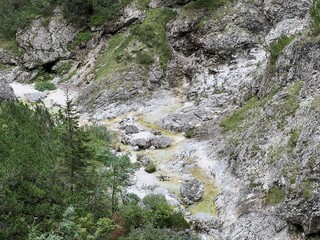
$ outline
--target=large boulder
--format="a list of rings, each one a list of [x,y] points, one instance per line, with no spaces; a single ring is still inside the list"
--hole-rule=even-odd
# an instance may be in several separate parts
[[[6,100],[10,100],[15,98],[15,95],[13,89],[4,79],[0,79],[0,101]]]
[[[169,147],[172,142],[172,140],[168,137],[160,135],[161,136],[154,136],[154,137],[151,141],[151,145],[155,147],[157,149],[164,149],[168,147]]]
[[[201,200],[204,192],[204,184],[201,182],[195,179],[188,181],[183,184],[180,189],[180,194],[181,192],[182,199],[186,204],[190,205]]]
[[[125,133],[126,135],[130,134],[134,134],[139,133],[139,130],[137,126],[131,125],[127,125],[125,128]]]

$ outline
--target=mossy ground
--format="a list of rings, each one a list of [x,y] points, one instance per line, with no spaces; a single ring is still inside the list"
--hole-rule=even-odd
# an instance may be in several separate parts
[[[266,201],[268,204],[273,205],[280,203],[282,203],[285,199],[285,191],[279,187],[278,186],[274,186],[269,189],[267,194]]]

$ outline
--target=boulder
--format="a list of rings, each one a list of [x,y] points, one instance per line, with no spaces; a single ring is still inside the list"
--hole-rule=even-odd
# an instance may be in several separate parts
[[[24,97],[30,102],[38,102],[43,99],[47,97],[48,93],[49,92],[31,92],[33,93],[28,93],[24,94]]]
[[[197,231],[210,233],[209,232],[215,229],[218,230],[222,225],[222,223],[220,219],[207,214],[202,213],[198,213],[196,214],[191,216],[190,221],[190,226]]]
[[[133,125],[127,125],[125,128],[125,133],[126,135],[130,134],[134,134],[139,133],[139,131],[138,127],[137,127]]]
[[[128,143],[133,146],[138,146],[140,148],[145,149],[150,147],[151,145],[151,140],[153,139],[154,135],[149,132],[142,132],[138,133],[132,134],[130,138],[128,139]]]
[[[15,95],[13,89],[4,79],[0,79],[0,101],[14,99],[15,97]]]
[[[169,147],[172,142],[172,140],[168,137],[160,135],[161,136],[154,136],[154,137],[151,141],[151,145],[158,149],[164,149],[168,147]]]
[[[204,184],[201,182],[195,179],[186,182],[181,186],[180,191],[182,198],[182,199],[186,204],[190,205],[201,200],[202,197],[204,192]]]

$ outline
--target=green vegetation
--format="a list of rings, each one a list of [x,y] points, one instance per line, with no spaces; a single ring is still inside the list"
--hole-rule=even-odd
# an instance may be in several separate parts
[[[160,196],[150,196],[145,198],[142,205],[135,195],[127,195],[123,190],[129,183],[129,177],[133,168],[127,156],[118,157],[111,153],[109,146],[111,135],[104,126],[81,128],[72,102],[68,99],[66,108],[61,110],[57,115],[53,116],[41,105],[36,105],[31,108],[19,102],[0,102],[0,212],[0,239],[34,240],[55,239],[140,239],[158,239],[165,235],[170,236],[174,239],[183,239],[192,237],[175,232],[189,227],[184,219],[182,213],[176,211]],[[150,231],[156,234],[149,238]]]
[[[185,8],[188,9],[192,10],[197,9],[205,9],[210,11],[214,11],[223,6],[229,2],[233,1],[231,0],[197,0],[189,3]]]
[[[129,66],[129,62],[131,67],[135,64],[143,65],[143,67],[147,67],[154,62],[154,56],[159,56],[160,63],[163,70],[165,71],[168,63],[172,56],[171,50],[166,41],[165,25],[169,21],[176,15],[171,9],[163,8],[161,9],[149,9],[147,12],[147,16],[143,23],[135,25],[126,31],[112,36],[110,39],[107,47],[97,62],[96,67],[96,79],[98,80],[105,79],[105,77],[112,73],[125,71]]]
[[[284,114],[289,115],[293,115],[300,106],[300,102],[298,98],[299,95],[302,87],[302,82],[298,81],[297,81],[290,86],[288,90],[288,95],[282,108],[283,108],[283,110]]]
[[[147,12],[147,16],[143,23],[137,25],[132,28],[131,33],[135,38],[149,48],[152,53],[159,55],[160,59],[160,63],[163,69],[166,70],[167,63],[172,57],[171,50],[166,41],[165,25],[174,17],[175,17],[176,13],[170,9],[166,8],[160,9],[151,9]]]
[[[276,41],[271,43],[269,47],[270,57],[270,64],[274,66],[279,56],[282,52],[284,48],[290,44],[295,37],[294,35],[292,36],[284,36],[279,39]]]
[[[234,130],[238,127],[239,123],[246,119],[247,118],[250,111],[251,110],[260,105],[260,103],[257,98],[251,98],[243,107],[237,110],[230,116],[225,118],[220,122],[220,126],[224,128],[222,129],[225,131],[230,131]]]
[[[138,51],[137,56],[138,63],[148,65],[152,64],[154,61],[153,57],[149,54],[144,52],[139,52]]]
[[[93,33],[89,31],[85,31],[87,32],[82,32],[78,33],[76,37],[75,36],[75,41],[76,45],[83,45],[87,44],[88,41],[93,37]]]
[[[312,180],[307,180],[301,183],[303,184],[300,184],[300,187],[302,191],[302,195],[305,200],[310,200],[313,196],[313,185]]]
[[[55,8],[59,6],[62,7],[64,16],[70,21],[76,24],[87,26],[95,26],[103,24],[107,19],[111,20],[117,18],[118,12],[122,10],[124,6],[125,6],[133,0],[71,0],[67,1],[57,0],[26,0],[22,1],[18,0],[4,0],[0,2],[0,12],[2,17],[0,20],[0,27],[2,30],[0,34],[0,39],[14,39],[17,30],[26,26],[33,20],[42,17],[46,18],[52,15]],[[88,38],[88,34],[83,36],[86,40]]]
[[[192,128],[188,129],[185,133],[185,137],[189,139],[195,137],[197,134],[197,132],[195,128]]]
[[[300,135],[300,131],[298,130],[292,130],[290,133],[290,137],[288,142],[288,146],[292,149],[294,149],[296,146]]]
[[[145,167],[145,171],[148,173],[152,173],[156,171],[156,164],[152,161],[150,161]]]
[[[318,0],[314,0],[310,10],[310,15],[312,19],[312,28],[314,35],[319,35],[320,33],[320,1]]]
[[[266,201],[268,204],[273,205],[283,202],[285,199],[285,194],[284,190],[277,186],[274,186],[269,189],[267,194]]]
[[[35,89],[42,92],[42,91],[49,90],[55,90],[56,88],[56,87],[53,83],[46,81],[42,81],[44,82],[37,82],[35,85]]]

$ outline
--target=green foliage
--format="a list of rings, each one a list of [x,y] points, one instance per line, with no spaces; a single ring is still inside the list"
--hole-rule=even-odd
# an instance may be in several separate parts
[[[312,25],[311,25],[314,35],[319,35],[320,33],[320,1],[318,0],[314,0],[311,7],[310,11],[310,15],[312,19]]]
[[[131,204],[123,207],[120,212],[121,216],[125,223],[125,227],[127,230],[131,229],[148,228],[150,225],[154,228],[166,229],[169,228],[178,231],[183,230],[189,227],[189,225],[184,218],[182,213],[175,210],[167,202],[163,195],[155,195],[151,194],[146,196],[143,200],[144,206],[142,207],[138,204]]]
[[[141,228],[135,229],[130,233],[128,237],[125,238],[128,240],[140,240],[144,239],[153,240],[169,240],[167,239],[176,240],[182,240],[186,239],[193,240],[197,240],[198,238],[189,235],[185,233],[177,233],[169,229],[162,229],[156,228],[151,225],[147,225],[145,228]]]
[[[113,19],[118,13],[122,8],[131,2],[131,0],[85,0],[87,1],[81,0],[68,0],[70,1],[65,1],[63,5],[64,9],[64,13],[65,17],[69,19],[72,22],[76,24],[88,24],[92,26],[97,26],[103,24],[107,20]]]
[[[176,13],[170,9],[166,8],[160,9],[151,9],[147,12],[147,16],[143,23],[139,24],[132,28],[131,32],[133,36],[143,43],[149,48],[153,50],[154,52],[160,56],[160,63],[163,70],[166,70],[167,63],[172,57],[171,50],[167,43],[166,38],[165,26],[169,21],[175,17]]]
[[[42,81],[44,82],[37,82],[35,85],[35,89],[42,92],[42,91],[49,90],[55,90],[56,88],[56,87],[53,83],[46,81]]]
[[[197,132],[195,128],[192,128],[188,129],[185,133],[185,137],[189,139],[195,137],[197,134]]]
[[[295,37],[294,35],[292,36],[283,36],[279,39],[276,41],[271,43],[269,47],[270,57],[270,64],[274,66],[280,54],[282,53],[283,49],[291,43]]]
[[[26,0],[22,1],[14,0],[2,0],[0,3],[0,11],[1,15],[0,24],[1,31],[0,34],[1,38],[8,39],[13,39],[18,28],[22,28],[30,23],[30,21],[37,18],[41,16],[47,16],[51,14],[54,7],[53,1],[43,0]]]
[[[146,65],[149,65],[153,63],[154,62],[153,58],[150,54],[143,52],[139,52],[138,51],[137,56],[138,63]]]
[[[81,240],[112,239],[116,236],[144,236],[148,225],[152,225],[152,229],[160,234],[166,232],[171,236],[175,236],[174,230],[179,231],[189,227],[184,219],[182,213],[175,211],[165,200],[164,196],[151,196],[144,199],[144,205],[139,204],[137,197],[123,194],[124,187],[130,184],[129,177],[132,171],[132,166],[127,156],[117,156],[111,153],[108,147],[110,135],[104,126],[83,128],[79,127],[78,116],[74,110],[72,102],[68,100],[66,108],[56,116],[52,116],[44,107],[37,105],[31,108],[19,102],[0,102],[0,224],[0,239],[35,240],[48,240],[77,239]],[[96,142],[98,147],[92,147]],[[117,213],[119,209],[121,214]]]
[[[193,1],[186,6],[186,9],[205,9],[210,11],[214,11],[223,6],[233,0],[195,0],[197,1]]]
[[[302,189],[302,196],[303,196],[305,200],[310,200],[313,196],[313,185],[312,180],[306,180],[301,183],[303,184],[300,184],[300,188]]]
[[[257,98],[251,98],[243,107],[235,111],[232,115],[225,118],[220,122],[220,126],[224,128],[222,129],[225,131],[231,131],[237,128],[238,124],[242,121],[246,119],[248,112],[252,109],[258,106],[259,106],[260,103]]]
[[[85,31],[87,32],[82,32],[78,33],[76,37],[75,38],[75,43],[78,45],[84,45],[93,37],[93,33],[89,31]]]
[[[148,173],[152,173],[156,172],[156,164],[152,161],[151,161],[146,165],[144,170]]]
[[[296,146],[300,135],[300,131],[296,130],[292,130],[290,133],[290,137],[288,142],[288,146],[292,149],[294,149]]]
[[[280,203],[282,203],[285,199],[285,194],[284,190],[277,186],[272,186],[268,191],[267,197],[266,200],[268,204],[273,205]]]

